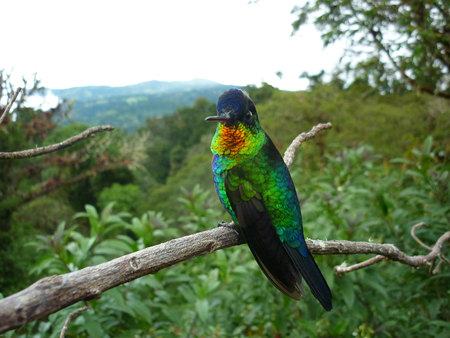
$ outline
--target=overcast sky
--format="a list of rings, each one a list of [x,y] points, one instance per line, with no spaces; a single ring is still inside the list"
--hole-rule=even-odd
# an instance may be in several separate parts
[[[116,1],[110,0],[44,1],[2,1],[0,6],[2,27],[0,62],[0,67],[19,76],[36,73],[44,86],[51,88],[62,88],[91,85],[126,85],[152,80],[170,81],[203,78],[226,84],[243,85],[267,82],[281,89],[294,90],[304,89],[308,81],[299,79],[299,75],[305,71],[315,73],[323,69],[332,70],[342,53],[342,44],[323,49],[319,33],[310,25],[293,36],[291,23],[296,19],[290,12],[295,5],[302,4],[305,0],[260,0],[255,5],[246,0],[206,0]],[[283,72],[282,80],[277,77],[277,71]]]

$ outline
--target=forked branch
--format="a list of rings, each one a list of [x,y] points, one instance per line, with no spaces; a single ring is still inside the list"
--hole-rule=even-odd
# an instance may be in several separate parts
[[[11,95],[8,101],[7,105],[4,110],[0,115],[0,123],[1,125],[3,121],[5,117],[6,117],[17,98],[22,89],[21,87],[17,88],[15,92],[12,94]]]
[[[355,244],[359,243],[363,246],[355,248],[357,252],[349,252],[346,254],[355,254],[359,253],[370,254],[377,254],[377,256],[356,264],[349,266],[340,265],[335,267],[335,271],[340,277],[345,273],[354,271],[380,262],[388,259],[400,262],[407,265],[414,267],[429,266],[431,274],[436,274],[439,270],[443,262],[449,262],[443,255],[441,251],[443,245],[450,240],[450,231],[443,234],[436,242],[432,248],[427,246],[430,251],[427,255],[423,255],[409,256],[400,250],[395,246],[391,244],[381,244],[361,242],[337,241],[335,242],[342,242],[346,247],[351,243]],[[413,226],[414,229],[425,224],[424,223],[420,223]],[[442,261],[435,267],[435,263],[439,257]]]
[[[309,132],[305,132],[298,135],[292,142],[286,150],[283,158],[288,168],[292,165],[295,158],[295,153],[301,144],[306,141],[313,138],[318,133],[323,130],[330,129],[332,128],[332,124],[329,122],[325,123],[320,123],[313,127]]]

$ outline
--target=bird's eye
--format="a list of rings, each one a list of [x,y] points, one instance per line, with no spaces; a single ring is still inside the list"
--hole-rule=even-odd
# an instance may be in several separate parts
[[[247,119],[251,119],[253,115],[251,111],[248,111],[246,117]]]

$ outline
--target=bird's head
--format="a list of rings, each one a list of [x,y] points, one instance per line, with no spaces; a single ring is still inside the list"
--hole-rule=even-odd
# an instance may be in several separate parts
[[[247,126],[255,126],[259,125],[256,109],[254,103],[246,92],[239,89],[230,89],[222,94],[218,99],[217,108],[217,116],[210,116],[205,119],[206,121],[219,122],[223,123],[228,126],[232,126],[241,123]]]

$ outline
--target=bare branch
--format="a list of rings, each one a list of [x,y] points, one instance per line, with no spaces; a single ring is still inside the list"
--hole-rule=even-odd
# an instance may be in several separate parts
[[[64,338],[69,325],[71,320],[77,315],[82,312],[87,310],[91,308],[89,306],[85,306],[80,308],[79,308],[69,314],[65,322],[61,332],[60,334],[60,338]]]
[[[424,243],[416,236],[415,231],[418,228],[423,226],[427,226],[427,224],[423,222],[420,222],[412,227],[411,230],[411,235],[416,242],[420,245],[426,249],[431,251],[433,249],[432,248]],[[439,254],[439,257],[443,260],[449,264],[450,264],[450,262],[443,254]],[[440,267],[440,262],[437,267],[433,270],[433,266],[430,267],[430,271],[432,272],[434,271],[438,271]]]
[[[2,114],[0,116],[0,124],[2,124],[5,117],[6,117],[17,98],[22,89],[20,87],[16,89],[16,91],[10,97],[6,107]]]
[[[444,233],[438,240],[433,248],[423,243],[415,234],[416,229],[422,226],[426,226],[427,224],[423,222],[416,224],[411,228],[411,235],[421,246],[430,251],[429,255],[423,256],[407,256],[393,246],[394,256],[390,256],[380,252],[380,254],[367,260],[347,267],[342,265],[334,267],[337,276],[341,276],[345,273],[354,271],[377,263],[387,259],[396,260],[405,264],[416,267],[426,265],[430,266],[430,273],[434,274],[438,273],[444,261],[450,264],[450,261],[445,258],[441,253],[441,248],[443,243],[450,240],[450,232]],[[434,261],[439,257],[442,259],[435,268],[434,266]]]
[[[303,142],[308,140],[312,138],[319,132],[323,130],[332,128],[332,124],[329,122],[323,123],[318,124],[312,128],[309,132],[305,132],[298,135],[292,142],[286,150],[283,158],[288,168],[292,165],[295,157],[295,153],[297,149]]]
[[[411,228],[411,235],[417,243],[423,247],[428,250],[432,250],[432,248],[422,242],[415,234],[415,230],[420,227],[425,226],[427,226],[427,224],[423,222],[416,224]]]
[[[33,157],[38,156],[59,150],[70,146],[82,140],[92,136],[96,133],[106,131],[110,131],[114,129],[114,127],[107,125],[101,126],[92,127],[79,134],[69,138],[59,143],[37,148],[14,152],[0,152],[0,160],[9,159],[20,159]]]
[[[66,274],[53,276],[42,279],[23,290],[0,301],[0,333],[16,328],[29,322],[55,312],[79,301],[92,299],[98,297],[107,290],[148,274],[153,274],[164,268],[200,255],[208,254],[214,251],[235,245],[240,244],[238,233],[224,226],[176,239],[126,255],[104,263]]]
[[[353,265],[346,267],[348,266],[339,265],[341,266],[335,266],[334,270],[335,270],[336,274],[340,277],[345,273],[354,271],[377,263],[383,260],[384,260],[388,259],[386,257],[381,255],[376,256],[362,262]]]

